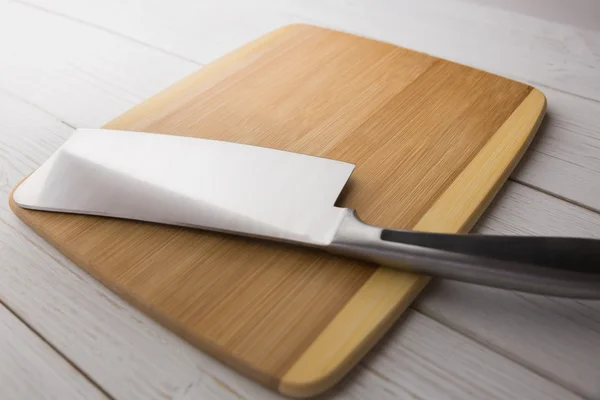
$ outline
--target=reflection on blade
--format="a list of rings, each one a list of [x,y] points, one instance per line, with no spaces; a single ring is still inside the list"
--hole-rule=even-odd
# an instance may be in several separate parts
[[[333,204],[354,168],[353,164],[259,147],[210,140],[136,132],[100,130],[78,130],[47,162],[23,182],[14,194],[15,201],[22,207],[37,209],[99,215],[226,231],[320,244],[327,244],[336,229],[342,214]]]

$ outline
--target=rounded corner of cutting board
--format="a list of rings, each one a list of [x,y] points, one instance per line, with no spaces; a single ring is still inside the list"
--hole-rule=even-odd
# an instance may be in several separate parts
[[[518,162],[523,154],[527,149],[532,139],[536,134],[541,123],[546,113],[547,107],[547,99],[543,92],[535,87],[531,87],[529,94],[523,100],[510,116],[505,123],[495,134],[502,136],[513,136],[516,138],[522,137],[527,138],[521,146],[514,146],[513,148],[515,165]],[[511,129],[506,129],[506,125],[508,125]]]
[[[331,322],[291,366],[280,379],[278,387],[279,392],[287,396],[302,398],[318,395],[334,386],[372,347],[385,333],[405,310],[427,283],[429,278],[425,276],[400,272],[391,269],[380,267],[375,272],[340,311]]]
[[[14,214],[19,218],[22,219],[22,214],[23,208],[17,204],[17,203],[14,199],[14,195],[16,191],[26,178],[26,177],[14,186],[8,196],[8,203],[9,207],[13,213]]]
[[[533,87],[528,97],[532,96],[534,105],[533,112],[537,112],[541,118],[545,114],[547,107],[547,99],[543,92],[537,88]]]
[[[318,26],[310,24],[299,22],[295,22],[297,23],[290,23],[282,26],[271,32],[273,34],[287,34],[298,30],[307,29],[312,29],[314,28],[319,29],[323,29]]]

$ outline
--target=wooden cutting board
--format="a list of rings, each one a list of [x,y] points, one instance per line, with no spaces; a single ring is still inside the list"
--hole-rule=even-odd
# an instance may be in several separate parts
[[[358,165],[337,205],[356,209],[363,221],[382,226],[430,231],[457,232],[469,230],[513,169],[535,133],[546,108],[543,93],[521,83],[388,44],[312,26],[292,25],[267,35],[209,65],[149,99],[107,124],[106,128],[143,131],[217,139],[264,146],[338,159]],[[19,217],[73,261],[136,306],[195,345],[261,383],[290,396],[308,396],[322,392],[340,379],[377,341],[427,283],[426,277],[389,270],[303,248],[183,228],[105,218],[22,210],[11,200],[11,208]]]

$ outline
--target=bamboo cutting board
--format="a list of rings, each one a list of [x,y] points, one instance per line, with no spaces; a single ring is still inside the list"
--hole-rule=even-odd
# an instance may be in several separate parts
[[[535,133],[545,110],[545,98],[539,91],[521,83],[388,44],[312,26],[292,25],[271,33],[213,63],[139,105],[105,126],[112,129],[134,130],[226,140],[328,157],[358,165],[337,205],[356,209],[366,223],[389,227],[448,232],[467,231],[484,210],[520,158]],[[308,396],[322,392],[341,378],[374,344],[426,284],[427,277],[393,271],[303,248],[191,229],[107,218],[41,212],[22,209],[11,201],[13,212],[77,264],[139,308],[192,343],[259,382],[290,396]]]

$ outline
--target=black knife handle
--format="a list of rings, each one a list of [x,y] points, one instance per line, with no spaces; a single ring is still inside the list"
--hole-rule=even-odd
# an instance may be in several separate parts
[[[348,210],[334,235],[331,244],[326,247],[330,252],[350,256],[405,271],[501,288],[550,295],[594,299],[600,299],[600,240],[583,238],[556,237],[502,236],[467,234],[450,234],[384,229],[363,223],[352,210]]]
[[[383,229],[381,233],[381,239],[386,241],[418,246],[426,248],[474,256],[484,259],[490,259],[548,268],[562,269],[589,274],[600,274],[600,240],[581,238],[557,237],[520,236],[496,236],[469,234],[463,235],[430,233],[410,231],[402,231]]]

